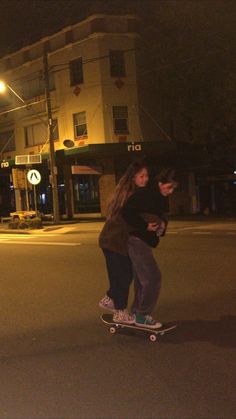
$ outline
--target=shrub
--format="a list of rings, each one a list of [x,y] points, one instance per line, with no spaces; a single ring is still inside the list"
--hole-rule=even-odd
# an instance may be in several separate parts
[[[27,221],[29,225],[29,227],[27,228],[34,229],[38,229],[42,228],[42,222],[41,218],[37,217],[33,218],[28,220]]]
[[[9,229],[38,229],[42,228],[42,221],[40,218],[36,217],[35,218],[22,220],[18,219],[13,219],[9,224]]]
[[[20,220],[15,218],[14,220],[13,218],[13,220],[9,222],[8,227],[10,229],[18,229],[18,227]]]

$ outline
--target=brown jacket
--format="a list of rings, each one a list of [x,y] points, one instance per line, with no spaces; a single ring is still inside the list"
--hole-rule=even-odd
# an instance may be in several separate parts
[[[123,255],[127,255],[127,243],[128,241],[130,228],[126,222],[121,217],[116,220],[107,220],[104,225],[104,226],[99,236],[99,245],[102,249],[106,249]]]

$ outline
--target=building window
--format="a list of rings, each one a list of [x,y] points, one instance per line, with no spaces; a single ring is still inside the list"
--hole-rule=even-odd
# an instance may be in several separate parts
[[[110,58],[110,73],[112,77],[125,77],[125,68],[124,51],[118,50],[110,50],[109,56]]]
[[[32,75],[30,75],[23,81],[22,88],[22,96],[24,99],[28,99],[39,96],[44,96],[45,94],[45,82],[43,76],[41,72],[36,76]],[[54,74],[50,73],[49,76],[49,87],[50,91],[55,90]]]
[[[26,127],[24,128],[25,134],[25,146],[34,146],[38,144],[44,144],[47,140],[48,134],[48,130],[47,123],[43,124],[44,123],[37,123],[39,124],[34,124]],[[59,133],[57,119],[52,120],[53,130],[53,139],[54,141],[59,139]]]
[[[86,136],[87,136],[87,130],[86,115],[86,111],[74,114],[73,115],[74,132],[75,138]]]
[[[117,134],[127,134],[129,133],[128,126],[128,107],[126,106],[113,106],[113,120],[114,132]]]
[[[0,133],[0,153],[6,152],[10,152],[15,150],[15,137],[14,132],[15,131],[12,130],[8,131]]]
[[[72,86],[83,83],[83,66],[82,57],[81,57],[69,62],[70,78],[70,85]]]

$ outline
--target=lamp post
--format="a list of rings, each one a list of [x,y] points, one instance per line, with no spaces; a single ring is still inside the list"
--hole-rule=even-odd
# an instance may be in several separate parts
[[[50,169],[51,173],[50,177],[50,181],[52,189],[53,213],[53,217],[54,225],[58,223],[60,219],[59,214],[59,203],[58,199],[57,178],[57,169],[55,163],[55,153],[53,135],[52,115],[51,106],[51,102],[49,85],[48,68],[47,54],[45,52],[43,60],[44,65],[45,87],[45,97],[46,103],[47,121],[49,141],[50,151]],[[29,106],[22,97],[10,86],[6,83],[0,80],[0,93],[4,93],[8,89],[11,93],[15,95],[18,100],[26,106]]]
[[[47,111],[48,127],[49,144],[50,150],[50,169],[51,173],[50,177],[50,181],[52,188],[53,210],[53,214],[54,224],[59,223],[59,203],[58,198],[57,175],[57,168],[55,162],[55,151],[54,146],[52,118],[51,102],[49,82],[49,77],[48,62],[47,53],[45,49],[43,57],[44,74],[45,88],[46,107]]]

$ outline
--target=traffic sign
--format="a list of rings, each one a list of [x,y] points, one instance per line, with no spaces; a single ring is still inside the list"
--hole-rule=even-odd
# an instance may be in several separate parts
[[[27,178],[28,180],[31,184],[35,185],[39,184],[41,180],[41,176],[40,172],[34,169],[30,170],[27,174]]]

